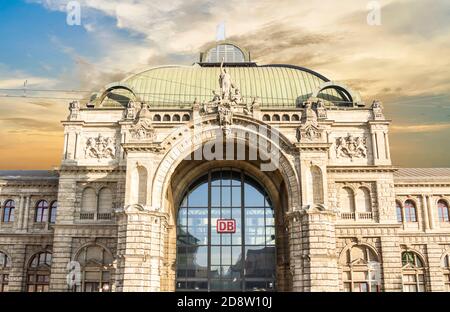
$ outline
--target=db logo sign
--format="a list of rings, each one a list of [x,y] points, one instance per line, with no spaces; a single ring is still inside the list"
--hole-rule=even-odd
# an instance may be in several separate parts
[[[217,222],[216,227],[217,225],[217,233],[235,233],[236,231],[236,220],[232,219],[218,219]]]

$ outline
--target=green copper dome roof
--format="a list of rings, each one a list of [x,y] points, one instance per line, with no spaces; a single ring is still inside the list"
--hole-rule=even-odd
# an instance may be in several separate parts
[[[219,80],[220,68],[211,66],[201,66],[197,64],[193,66],[168,66],[149,69],[133,75],[120,82],[130,87],[139,99],[148,103],[152,106],[180,107],[191,106],[196,98],[198,102],[207,102],[213,98],[213,91],[219,90]],[[324,77],[309,70],[292,66],[276,65],[258,66],[239,66],[227,67],[235,86],[239,88],[245,101],[251,102],[253,98],[258,97],[262,107],[295,107],[307,99],[315,89],[328,80]],[[330,101],[342,99],[335,89],[325,90],[325,99]]]

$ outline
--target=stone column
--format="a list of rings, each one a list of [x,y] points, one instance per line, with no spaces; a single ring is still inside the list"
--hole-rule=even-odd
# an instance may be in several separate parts
[[[50,287],[50,291],[55,292],[66,292],[71,291],[67,282],[67,276],[68,272],[67,267],[68,263],[73,259],[71,259],[72,253],[72,241],[73,231],[69,228],[56,225],[55,228],[53,244],[53,253],[51,271]]]
[[[300,216],[300,224],[301,232],[297,234],[297,238],[301,243],[301,254],[303,274],[303,291],[310,292],[322,292],[327,291],[332,292],[339,291],[339,275],[336,251],[336,235],[335,231],[336,213],[332,211],[317,207],[309,208],[302,209]]]
[[[429,230],[429,215],[428,203],[426,200],[426,195],[422,194],[421,195],[421,204],[423,219],[424,230],[427,231]]]
[[[441,268],[441,258],[444,252],[444,248],[438,244],[434,243],[429,243],[427,246],[429,274],[426,279],[428,285],[427,291],[436,292],[441,292],[445,291],[444,287],[443,278],[443,272]]]
[[[382,260],[383,276],[383,291],[390,292],[397,292],[402,291],[402,276],[401,274],[402,270],[401,255],[398,236],[397,229],[393,228],[387,230],[387,235],[381,237]]]
[[[289,238],[289,246],[290,272],[292,276],[292,291],[297,292],[303,291],[303,255],[302,248],[301,221],[300,211],[294,211],[287,214],[286,219],[286,223],[288,228]]]
[[[435,228],[435,224],[434,217],[433,208],[431,202],[432,195],[428,195],[427,197],[426,195],[426,201],[428,209],[429,221],[429,225],[431,230],[433,230]]]
[[[161,291],[161,276],[164,266],[164,247],[167,230],[167,215],[156,211],[145,210],[133,204],[122,211],[118,212],[119,225],[118,242],[118,260],[116,287],[117,291],[132,292]]]
[[[25,291],[24,286],[26,278],[26,266],[25,262],[26,252],[26,244],[15,244],[12,249],[12,253],[10,254],[11,258],[11,268],[9,274],[9,282],[8,284],[9,292],[20,292]]]

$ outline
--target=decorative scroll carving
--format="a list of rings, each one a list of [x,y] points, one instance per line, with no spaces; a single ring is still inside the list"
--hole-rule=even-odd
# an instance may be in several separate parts
[[[349,133],[347,137],[338,137],[336,140],[336,158],[345,157],[352,159],[355,158],[367,158],[367,145],[365,137],[355,137]]]
[[[68,118],[70,121],[77,120],[78,120],[79,116],[80,108],[80,103],[76,100],[69,103],[69,109],[70,113]]]
[[[133,139],[142,140],[148,140],[152,141],[155,139],[156,135],[155,131],[153,127],[152,122],[151,115],[148,108],[148,104],[142,102],[141,108],[139,112],[136,117],[135,121],[133,125],[129,130],[130,134]]]
[[[114,158],[116,151],[115,143],[115,139],[108,137],[103,137],[100,133],[97,137],[93,138],[93,137],[87,139],[86,143],[85,154],[85,158],[95,158],[99,159],[106,158]]]

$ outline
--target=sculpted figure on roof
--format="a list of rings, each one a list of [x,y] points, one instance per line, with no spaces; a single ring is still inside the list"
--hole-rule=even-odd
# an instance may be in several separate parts
[[[224,65],[224,61],[223,59],[220,67],[220,71],[219,82],[221,90],[222,96],[222,98],[229,98],[231,93],[231,89],[233,88],[233,84],[231,78],[231,76],[223,65]]]

